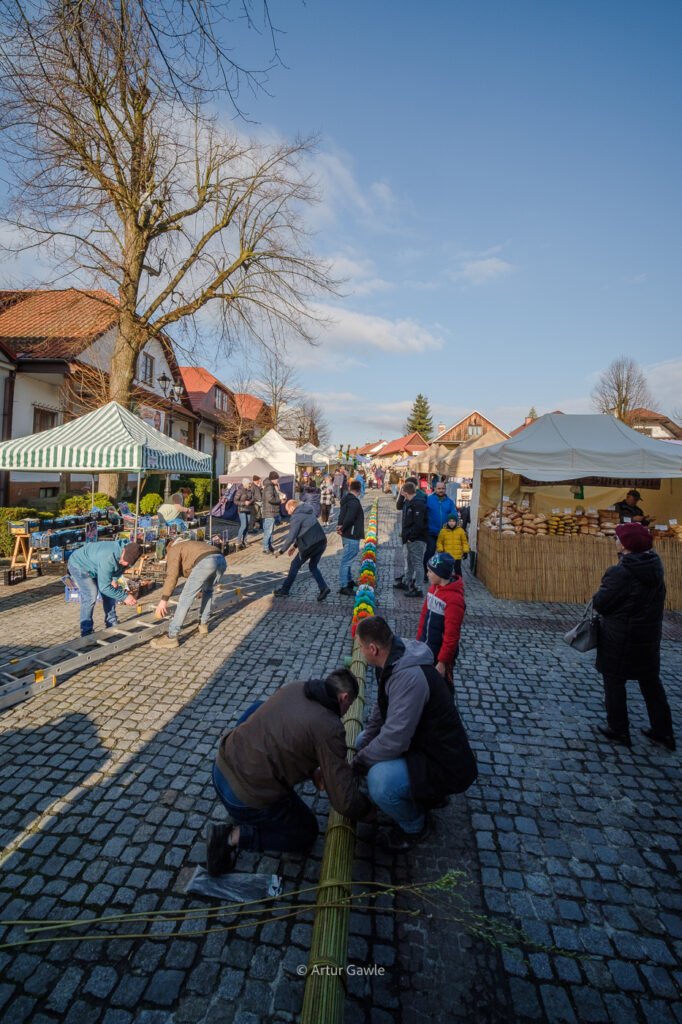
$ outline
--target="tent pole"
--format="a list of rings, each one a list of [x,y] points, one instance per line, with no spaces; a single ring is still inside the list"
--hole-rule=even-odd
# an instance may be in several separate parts
[[[208,541],[212,543],[212,518],[213,496],[214,471],[212,467],[210,483],[209,504],[208,531]]]
[[[141,483],[142,470],[138,470],[138,475],[136,493],[136,500],[135,515],[133,540],[137,541],[138,520],[139,514]]]
[[[498,529],[501,534],[502,531],[502,522],[503,506],[504,484],[504,468],[500,468],[500,488],[499,511],[499,522]]]
[[[95,486],[95,475],[91,473],[91,508],[95,507],[94,506]]]

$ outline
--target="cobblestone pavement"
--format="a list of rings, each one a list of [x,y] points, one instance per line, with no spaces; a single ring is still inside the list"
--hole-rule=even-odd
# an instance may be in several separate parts
[[[372,828],[359,826],[355,877],[402,884],[435,879],[451,868],[467,871],[470,881],[461,898],[428,915],[406,916],[416,903],[400,894],[377,912],[351,914],[348,962],[383,966],[383,976],[349,977],[346,1020],[351,1022],[492,1021],[681,1021],[680,759],[641,740],[628,752],[596,739],[592,727],[602,719],[600,685],[589,656],[574,655],[559,638],[576,616],[575,607],[497,601],[467,574],[468,612],[456,675],[457,700],[479,759],[479,782],[437,815],[436,833],[420,850],[394,858],[383,851]],[[333,590],[326,603],[316,604],[316,588],[304,570],[287,602],[264,597],[221,617],[204,641],[190,628],[179,651],[158,653],[144,647],[83,671],[60,686],[0,715],[0,846],[11,851],[0,868],[0,922],[207,907],[183,893],[187,880],[204,855],[205,823],[222,815],[209,781],[217,738],[250,702],[272,692],[286,679],[326,672],[350,652],[350,599],[336,594],[339,542],[333,536],[321,567]],[[307,960],[312,916],[308,914],[231,933],[190,934],[217,925],[200,916],[168,938],[169,921],[145,924],[143,937],[0,949],[0,1018],[4,1024],[67,1022],[73,1024],[186,1024],[281,1022],[298,1020],[304,984],[295,969]],[[50,579],[0,590],[0,658],[15,657],[77,634],[77,613]],[[418,608],[390,588],[395,559],[400,563],[391,499],[383,497],[380,524],[380,609],[400,633],[413,636]],[[289,890],[316,884],[324,840],[319,839],[310,858],[240,856],[241,870],[280,871]],[[516,924],[538,945],[500,952],[466,930],[458,919],[480,913]],[[682,673],[680,616],[667,616],[663,677],[679,723]],[[230,559],[229,572],[247,575],[283,566],[260,553],[258,542]],[[644,724],[642,699],[632,694],[632,727]],[[21,928],[0,927],[0,943],[18,939]],[[324,824],[327,800],[308,794]]]

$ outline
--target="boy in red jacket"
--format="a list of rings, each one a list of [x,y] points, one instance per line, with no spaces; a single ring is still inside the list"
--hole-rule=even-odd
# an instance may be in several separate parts
[[[453,668],[457,655],[462,623],[466,609],[462,577],[455,573],[455,560],[447,552],[438,552],[427,562],[427,572],[429,587],[422,609],[416,639],[427,644],[433,653],[437,670],[443,675],[454,695]]]

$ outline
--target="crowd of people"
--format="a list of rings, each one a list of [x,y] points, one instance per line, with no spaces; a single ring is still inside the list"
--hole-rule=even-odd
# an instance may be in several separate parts
[[[447,495],[444,480],[434,478],[427,494],[420,479],[408,476],[396,497],[402,545],[402,570],[392,585],[407,597],[423,599],[414,639],[399,638],[380,615],[360,620],[356,636],[364,658],[377,674],[377,700],[349,762],[341,719],[357,696],[357,682],[350,672],[339,668],[324,679],[288,683],[267,700],[254,703],[221,740],[212,776],[217,794],[232,818],[229,825],[211,825],[208,841],[208,871],[216,876],[232,869],[239,850],[308,851],[318,833],[317,818],[293,788],[308,778],[327,791],[332,806],[353,820],[371,822],[381,811],[391,825],[385,841],[392,851],[408,850],[431,834],[431,811],[446,804],[450,794],[464,792],[477,777],[476,761],[455,703],[455,670],[466,607],[461,565],[470,552],[464,516]],[[618,562],[606,571],[592,604],[599,617],[596,669],[602,674],[607,722],[598,731],[610,741],[631,746],[625,683],[637,679],[650,718],[645,737],[671,750],[676,749],[671,712],[660,676],[660,653],[665,593],[663,566],[631,492],[623,522],[616,527]],[[234,497],[240,516],[239,546],[243,546],[255,511],[260,510],[264,552],[291,556],[288,574],[274,595],[287,598],[302,566],[307,564],[322,602],[331,592],[320,570],[332,508],[338,504],[336,530],[342,541],[338,592],[354,594],[353,565],[365,532],[362,497],[367,481],[341,467],[332,474],[302,473],[294,498],[285,499],[276,470],[265,480],[244,478]],[[186,580],[167,634],[152,641],[154,649],[178,647],[178,635],[194,598],[201,594],[199,634],[208,633],[214,587],[226,569],[225,557],[211,542],[178,539],[168,547],[166,581],[156,610],[159,617],[168,617],[168,601],[181,577]],[[98,594],[102,596],[106,625],[115,623],[117,603],[136,603],[116,581],[142,554],[135,542],[114,541],[86,545],[72,556],[69,570],[81,594],[81,634],[93,631],[93,611]],[[274,546],[274,526],[283,513],[288,531]]]

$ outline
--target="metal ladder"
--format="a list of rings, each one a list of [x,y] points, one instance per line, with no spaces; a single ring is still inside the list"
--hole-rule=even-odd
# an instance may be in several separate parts
[[[0,711],[23,701],[45,690],[56,686],[67,676],[93,664],[141,645],[167,629],[168,619],[158,620],[153,617],[154,605],[137,605],[137,615],[114,627],[95,632],[87,636],[62,643],[22,658],[17,658],[0,665]],[[236,585],[229,580],[216,587],[213,608],[225,612],[240,605],[242,600],[262,596],[282,579],[281,573],[261,572]],[[196,613],[185,620],[191,624],[196,618]]]

